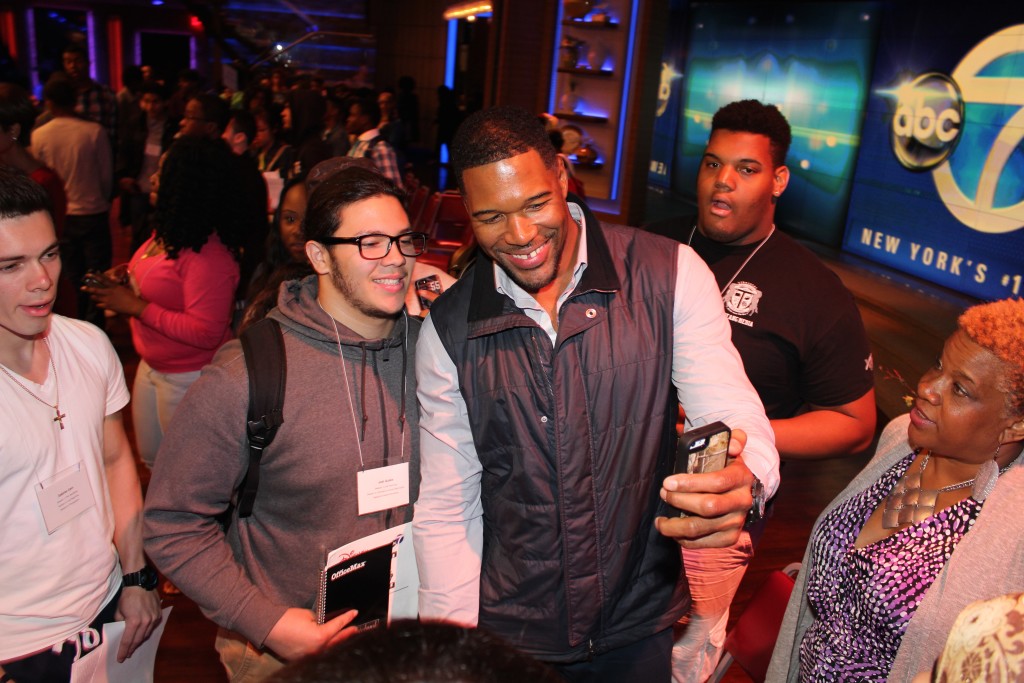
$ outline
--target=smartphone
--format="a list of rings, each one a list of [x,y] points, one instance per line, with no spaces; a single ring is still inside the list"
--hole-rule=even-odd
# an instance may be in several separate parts
[[[96,271],[89,271],[83,276],[82,283],[84,286],[98,288],[106,288],[110,286],[109,282],[104,277],[102,274]]]
[[[434,274],[419,279],[414,282],[415,289],[418,291],[424,290],[440,294],[443,290],[441,282],[438,276]],[[421,307],[425,310],[429,310],[433,301],[419,294],[418,296]]]
[[[731,429],[721,421],[717,421],[684,433],[678,440],[674,474],[685,473],[689,474],[713,472],[724,468],[727,462],[729,444],[731,436]],[[688,516],[687,512],[681,511],[679,516]]]

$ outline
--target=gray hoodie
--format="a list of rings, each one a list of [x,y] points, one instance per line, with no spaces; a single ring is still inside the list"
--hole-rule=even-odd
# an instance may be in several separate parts
[[[325,552],[362,537],[410,520],[419,485],[418,423],[413,355],[420,322],[402,315],[389,339],[365,340],[338,323],[344,363],[339,362],[338,337],[328,315],[318,306],[316,275],[283,284],[272,317],[281,323],[288,360],[283,424],[261,461],[259,489],[251,517],[231,520],[226,533],[218,521],[245,475],[248,459],[245,425],[248,402],[248,380],[239,341],[228,342],[189,390],[175,414],[160,448],[145,504],[145,550],[158,568],[214,621],[260,646],[288,607],[313,607]],[[356,478],[360,465],[360,448],[365,469],[410,462],[410,505],[361,516],[357,514]]]

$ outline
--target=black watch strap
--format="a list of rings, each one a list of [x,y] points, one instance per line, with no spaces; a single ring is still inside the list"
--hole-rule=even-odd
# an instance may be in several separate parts
[[[765,517],[766,497],[765,489],[761,481],[755,476],[751,487],[752,505],[748,513],[744,527],[747,528],[761,521]]]
[[[159,582],[157,573],[153,567],[147,564],[140,570],[123,575],[123,587],[141,587],[147,591],[151,591],[157,588]]]

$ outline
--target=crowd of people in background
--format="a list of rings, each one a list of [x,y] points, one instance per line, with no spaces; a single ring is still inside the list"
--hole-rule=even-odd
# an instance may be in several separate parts
[[[123,87],[116,93],[89,77],[88,52],[75,43],[63,50],[63,69],[49,76],[38,99],[17,83],[0,83],[0,124],[5,132],[0,161],[31,174],[49,192],[62,245],[66,280],[77,288],[87,273],[110,269],[109,211],[116,197],[119,223],[130,230],[133,253],[152,235],[160,163],[176,140],[190,137],[221,138],[238,158],[242,181],[233,210],[243,212],[243,243],[236,252],[242,262],[234,321],[236,327],[248,298],[268,276],[266,242],[278,239],[266,227],[280,223],[275,213],[285,188],[303,182],[309,170],[325,159],[342,156],[366,156],[397,185],[414,187],[421,183],[423,155],[414,148],[419,141],[419,103],[412,78],[400,77],[396,88],[353,88],[345,83],[328,84],[315,75],[278,67],[254,73],[249,86],[236,92],[224,87],[206,87],[196,69],[182,69],[175,84],[156,79],[151,68],[132,64],[123,70]],[[87,292],[66,290],[58,310],[103,325],[103,315]]]

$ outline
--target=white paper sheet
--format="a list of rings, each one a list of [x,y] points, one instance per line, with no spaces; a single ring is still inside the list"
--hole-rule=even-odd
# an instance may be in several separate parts
[[[117,654],[124,632],[125,623],[121,621],[108,623],[103,626],[103,643],[76,662],[72,666],[70,683],[152,683],[157,649],[172,608],[168,606],[162,610],[162,620],[154,630],[149,639],[137,648],[130,658],[121,663],[117,663]]]

